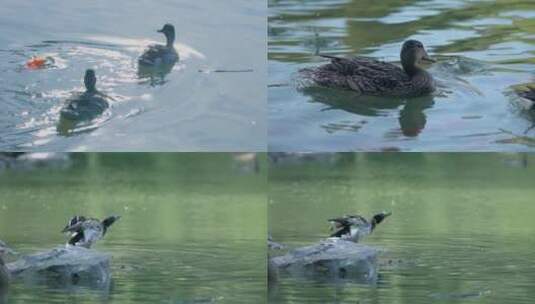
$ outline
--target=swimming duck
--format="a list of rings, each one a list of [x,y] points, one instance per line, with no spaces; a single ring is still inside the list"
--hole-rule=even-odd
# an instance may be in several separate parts
[[[324,65],[314,69],[306,69],[300,70],[304,75],[320,86],[345,89],[354,91],[362,95],[383,96],[416,96],[428,94],[435,90],[435,83],[432,76],[426,71],[417,65],[423,62],[435,62],[427,53],[422,43],[416,40],[407,40],[402,47],[400,56],[403,69],[391,63],[384,62],[369,58],[364,57],[344,58],[325,55],[320,56],[330,59],[330,63]]]
[[[121,217],[119,216],[110,216],[101,221],[93,218],[87,218],[83,216],[73,216],[61,232],[66,233],[68,232],[72,235],[67,244],[69,245],[90,248],[93,244],[104,236],[111,225]]]
[[[383,222],[384,219],[393,213],[384,211],[375,215],[369,220],[367,220],[363,217],[359,215],[348,215],[338,218],[329,219],[328,221],[332,224],[332,228],[337,230],[329,236],[346,240],[357,242],[363,237],[372,233],[373,231],[379,223]]]
[[[89,69],[85,71],[84,82],[86,91],[80,94],[74,96],[68,100],[66,106],[60,111],[61,118],[77,121],[85,121],[94,119],[105,111],[109,106],[105,95],[99,92],[96,88],[96,81],[95,70]]]
[[[168,23],[163,26],[163,28],[157,31],[164,34],[166,38],[166,45],[159,45],[157,44],[149,46],[140,57],[138,60],[139,65],[147,66],[151,66],[170,65],[175,63],[179,58],[178,54],[173,45],[175,38],[175,30],[173,25]]]

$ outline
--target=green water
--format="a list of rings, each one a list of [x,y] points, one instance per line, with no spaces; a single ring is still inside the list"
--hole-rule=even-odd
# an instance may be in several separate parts
[[[280,161],[270,168],[269,206],[269,229],[274,239],[293,248],[317,242],[329,233],[327,218],[352,213],[370,216],[379,211],[388,210],[394,212],[364,243],[380,248],[386,251],[379,257],[379,279],[371,285],[348,281],[333,283],[295,278],[283,273],[278,282],[270,286],[270,303],[531,303],[535,295],[532,286],[535,276],[533,236],[535,229],[534,181],[535,175],[535,156],[520,154],[416,154],[361,153],[357,154],[320,155],[320,160],[298,161]]]
[[[533,82],[535,43],[535,2],[522,0],[482,1],[458,0],[413,0],[409,1],[389,0],[323,0],[313,1],[291,0],[269,0],[268,57],[269,80],[268,97],[269,143],[270,151],[312,151],[321,152],[399,150],[408,151],[533,151],[535,116],[521,109],[520,102],[511,91],[511,85]],[[358,98],[355,94],[337,90],[303,90],[298,72],[301,68],[318,66],[326,62],[319,54],[347,56],[358,55],[368,56],[398,64],[402,42],[409,39],[421,40],[429,54],[438,61],[427,69],[439,83],[436,94],[422,98]],[[527,135],[531,140],[518,139],[522,135]]]
[[[241,162],[233,154],[78,154],[72,155],[69,168],[62,169],[57,166],[39,166],[31,168],[0,170],[0,238],[22,254],[48,249],[65,243],[67,238],[59,232],[70,217],[78,213],[101,218],[110,214],[119,214],[123,216],[94,248],[112,255],[111,267],[113,282],[109,289],[96,289],[82,286],[74,288],[34,284],[14,280],[10,288],[9,303],[242,303],[265,303],[265,240],[266,228],[264,155],[259,156],[257,169]]]

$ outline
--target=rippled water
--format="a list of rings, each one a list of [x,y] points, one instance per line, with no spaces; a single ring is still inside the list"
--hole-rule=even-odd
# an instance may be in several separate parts
[[[531,182],[535,176],[535,156],[516,154],[367,154],[363,153],[350,155],[323,155],[317,159],[296,162],[280,159],[270,168],[269,228],[273,239],[286,245],[291,249],[316,242],[329,234],[327,218],[352,213],[370,216],[378,211],[389,210],[394,213],[363,242],[383,250],[378,261],[378,280],[369,284],[359,283],[349,279],[336,282],[297,278],[281,273],[279,280],[270,286],[270,303],[531,303],[535,295],[531,287],[535,276],[533,261],[535,255],[532,239],[535,228],[532,219],[535,213],[532,201],[535,194]]]
[[[110,254],[112,281],[109,286],[68,285],[55,283],[39,284],[14,279],[9,290],[8,303],[246,303],[265,303],[265,297],[265,176],[263,170],[258,173],[236,163],[230,155],[214,154],[204,155],[178,154],[112,154],[75,155],[66,165],[62,159],[28,165],[24,164],[10,165],[8,170],[0,168],[0,238],[22,255],[53,248],[66,242],[66,238],[60,231],[73,214],[101,217],[111,214],[123,215],[94,248],[99,251]]]
[[[306,2],[297,0],[269,0],[269,103],[269,151],[311,151],[390,150],[421,151],[532,151],[535,146],[534,114],[523,110],[522,102],[511,93],[511,85],[533,82],[534,59],[535,3],[528,1],[480,1],[458,0],[434,1],[397,1],[327,0]],[[431,56],[439,61],[427,69],[439,82],[438,91],[432,96],[413,99],[386,99],[358,98],[352,93],[333,90],[302,90],[297,73],[301,68],[317,66],[325,62],[318,54],[371,56],[387,61],[399,62],[399,54],[402,42],[408,39],[417,39],[423,42]]]
[[[97,151],[226,150],[240,151],[259,150],[265,147],[265,82],[265,28],[265,4],[260,1],[233,0],[223,3],[205,0],[192,3],[188,1],[116,1],[68,2],[52,0],[33,2],[9,1],[2,1],[0,9],[0,88],[0,150],[79,151]],[[111,97],[111,109],[98,119],[67,134],[58,131],[59,112],[67,97],[82,89],[83,74],[86,68],[95,68],[98,81],[96,87]],[[158,73],[152,77],[138,77],[137,58],[148,44],[164,42],[164,35],[155,32],[166,22],[174,23],[177,33],[177,49],[181,59],[168,74]],[[56,61],[50,68],[35,70],[27,69],[24,63],[33,56],[52,56]]]

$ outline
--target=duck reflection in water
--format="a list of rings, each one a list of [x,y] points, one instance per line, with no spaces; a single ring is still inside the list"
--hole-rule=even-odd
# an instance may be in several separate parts
[[[410,99],[406,98],[361,96],[348,91],[343,91],[312,86],[300,89],[303,94],[310,97],[312,102],[316,102],[328,105],[321,111],[336,110],[341,110],[363,116],[381,116],[383,111],[396,109],[401,107],[398,120],[401,132],[405,137],[415,137],[419,135],[425,127],[427,122],[427,118],[424,111],[430,108],[434,105],[434,97],[431,95],[422,96]],[[328,126],[328,131],[332,132],[334,127]],[[344,126],[335,126],[334,129],[342,129]],[[358,130],[358,127],[353,127],[352,130]]]
[[[165,24],[162,29],[158,30],[157,32],[164,34],[166,38],[166,45],[155,44],[149,46],[138,59],[138,78],[151,85],[151,86],[162,85],[166,82],[165,79],[166,75],[171,72],[175,64],[179,59],[178,53],[174,47],[175,35],[175,30],[173,25],[169,24]]]

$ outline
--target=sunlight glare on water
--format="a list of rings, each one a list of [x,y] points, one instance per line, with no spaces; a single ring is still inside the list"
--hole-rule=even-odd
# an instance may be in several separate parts
[[[70,150],[109,151],[229,150],[238,151],[259,150],[265,147],[265,69],[265,6],[259,1],[232,0],[223,2],[202,1],[192,4],[188,1],[159,1],[141,2],[101,0],[85,3],[50,0],[33,3],[7,0],[2,3],[0,13],[3,17],[0,23],[0,103],[4,109],[0,115],[0,150],[31,150],[66,151]],[[58,112],[71,94],[82,91],[84,71],[89,68],[95,69],[98,89],[110,97],[107,117],[89,123],[90,132],[85,126],[66,134],[54,130],[59,121]],[[137,59],[148,45],[165,43],[165,37],[156,31],[168,22],[173,23],[176,29],[175,47],[181,60],[170,70],[144,74],[138,69]],[[46,68],[31,70],[24,65],[34,56],[51,56],[55,61]],[[202,71],[248,70],[242,73],[199,73]],[[98,130],[98,136],[91,135]]]

